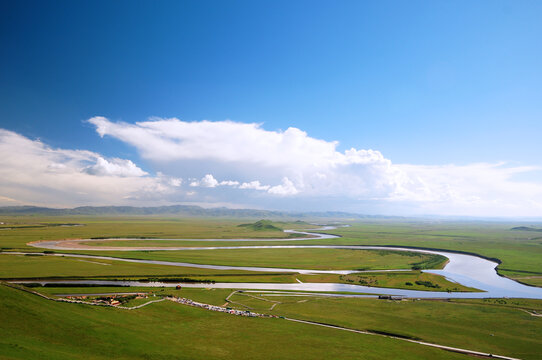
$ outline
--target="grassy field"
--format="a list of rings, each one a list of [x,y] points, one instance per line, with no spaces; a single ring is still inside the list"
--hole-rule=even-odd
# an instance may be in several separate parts
[[[542,267],[542,236],[535,232],[511,230],[518,223],[478,222],[430,222],[414,221],[410,222],[392,221],[367,221],[352,223],[352,227],[335,229],[332,232],[344,236],[336,241],[318,240],[310,242],[323,244],[330,243],[367,245],[390,245],[422,247],[475,253],[490,258],[496,258],[503,262],[497,267],[500,274],[513,278],[522,278],[522,282],[534,285],[541,285]]]
[[[231,297],[231,300],[258,310],[280,315],[294,317],[359,329],[372,330],[454,346],[462,347],[527,359],[538,359],[542,349],[542,319],[530,315],[521,309],[540,309],[542,301],[509,299],[503,300],[460,300],[451,302],[426,300],[418,301],[390,301],[370,299],[274,296],[266,296],[255,293],[258,297],[280,303],[270,312],[270,302],[256,299],[241,293]],[[237,304],[231,304],[241,309]]]
[[[355,334],[275,319],[250,319],[193,308],[165,301],[132,311],[52,302],[24,292],[0,286],[0,358],[13,359],[21,358],[86,359],[111,357],[120,359],[211,358],[224,359],[293,358],[382,359],[386,358],[417,359],[421,358],[442,359],[466,358],[459,355],[387,338]],[[244,292],[232,294],[230,306],[285,316],[420,339],[431,342],[527,359],[537,359],[542,351],[542,319],[529,312],[542,312],[542,301],[516,299],[391,301],[370,299],[291,296]],[[362,221],[329,232],[341,234],[341,238],[304,240],[302,244],[393,245],[433,248],[470,252],[501,260],[500,273],[530,284],[542,285],[542,238],[533,232],[509,229],[517,225],[511,223]],[[373,286],[442,291],[449,289],[468,290],[441,277],[416,271],[389,273],[362,273],[347,275],[311,275],[215,270],[129,263],[112,260],[78,259],[56,256],[0,255],[0,278],[82,278],[171,279],[186,278],[222,282],[339,282]],[[274,238],[288,236],[277,229],[313,227],[298,223],[268,223],[246,226],[247,220],[185,219],[145,217],[61,217],[43,218],[28,216],[0,219],[0,247],[5,251],[43,252],[27,245],[30,241],[84,238],[130,237],[159,238]],[[162,251],[153,252],[73,251],[122,257],[236,265],[325,269],[383,269],[443,266],[442,258],[400,252],[318,249],[252,249],[248,250]],[[156,295],[173,294],[216,305],[224,305],[232,290],[152,288]],[[62,288],[40,287],[35,289],[48,294],[69,293],[150,291],[144,288]],[[182,242],[184,246],[226,246],[219,242]],[[258,244],[257,240],[243,243],[227,242],[227,246]],[[296,243],[272,241],[264,245]],[[83,224],[83,226],[61,226],[61,224]],[[138,244],[155,242],[146,239]]]
[[[444,277],[418,271],[406,272],[366,273],[357,273],[339,276],[341,282],[359,285],[390,288],[398,288],[414,290],[435,291],[476,291],[476,289],[470,288],[447,280]]]
[[[215,250],[165,251],[140,251],[126,252],[104,251],[96,252],[76,251],[82,253],[99,254],[127,258],[156,260],[205,264],[237,266],[248,266],[305,269],[334,270],[346,270],[350,269],[363,270],[407,269],[417,266],[424,268],[441,268],[447,262],[445,258],[437,255],[383,250],[358,250],[306,248],[294,249],[237,249]]]
[[[519,223],[508,223],[401,221],[383,221],[372,221],[352,222],[352,227],[336,229],[330,232],[342,235],[341,239],[317,240],[306,240],[302,244],[330,244],[393,245],[423,247],[472,252],[488,257],[501,259],[502,263],[499,267],[499,272],[506,276],[522,278],[524,282],[538,284],[542,275],[542,264],[539,260],[542,256],[542,235],[528,231],[510,230]],[[10,217],[4,216],[0,221],[5,222],[3,226],[7,230],[0,230],[0,248],[31,251],[41,251],[26,245],[30,241],[76,238],[111,237],[186,238],[275,238],[288,235],[276,230],[255,230],[249,227],[239,227],[247,220],[209,219],[189,219],[146,217],[112,217],[108,218],[75,216],[65,217],[36,217],[32,216]],[[293,222],[276,223],[279,228],[301,229],[314,226]],[[189,243],[183,242],[184,246],[209,246],[224,245],[224,243]],[[85,225],[72,227],[52,226],[43,226],[43,224],[61,224],[61,223]],[[259,244],[255,241],[239,245]],[[281,242],[266,242],[267,246]]]
[[[529,285],[534,286],[542,287],[542,275],[534,276],[529,276],[515,275],[505,272],[501,272],[505,275],[515,280]]]
[[[189,307],[167,301],[158,303],[133,311],[84,305],[55,303],[21,291],[0,286],[0,328],[3,334],[0,338],[0,358],[7,359],[47,358],[52,359],[226,359],[291,359],[295,358],[312,359],[352,359],[356,358],[371,359],[399,358],[406,359],[465,359],[465,356],[423,346],[377,336],[363,335],[303,324],[294,323],[279,319],[246,318]]]
[[[527,359],[538,359],[542,349],[542,320],[517,309],[455,303],[428,301],[415,301],[393,302],[363,299],[317,299],[301,303],[289,303],[278,307],[277,313],[283,315],[293,315],[312,320],[337,324],[353,328],[370,329],[424,339],[425,340],[470,348]]]
[[[254,311],[332,324],[356,329],[374,331],[443,344],[527,359],[537,359],[542,349],[542,319],[529,315],[525,310],[542,311],[542,300],[502,299],[438,301],[423,300],[419,301],[396,301],[350,298],[333,298],[317,296],[273,296],[263,291],[261,292],[239,292],[232,295],[227,306],[244,310],[249,309]],[[152,288],[149,290],[160,296],[166,294],[190,298],[205,303],[221,306],[226,304],[226,299],[233,291],[225,289],[192,289],[186,288],[181,290]],[[127,288],[38,288],[40,292],[51,294],[58,293],[71,293],[126,292]],[[160,303],[144,308],[160,317],[167,317],[166,313],[160,316],[155,310],[165,304]],[[335,355],[339,358],[349,358],[354,355],[346,353]],[[149,288],[128,288],[129,291],[148,291]],[[68,311],[78,305],[58,304],[66,307]],[[396,358],[405,358],[399,353],[387,354]],[[141,309],[131,314],[138,318]],[[357,354],[362,358],[372,358],[364,354]],[[419,355],[423,358],[431,357],[435,355]],[[451,355],[443,352],[444,359]],[[307,346],[314,343],[307,339]],[[310,353],[305,358],[313,358]],[[17,293],[12,293],[14,300]],[[85,315],[87,320],[92,315]],[[271,306],[277,303],[271,311]],[[40,307],[48,304],[41,303]]]
[[[41,240],[53,240],[75,238],[113,238],[117,237],[136,238],[140,237],[157,238],[186,238],[190,239],[215,238],[289,238],[288,234],[279,230],[259,229],[237,226],[248,222],[242,220],[210,219],[137,217],[81,217],[77,216],[63,217],[48,217],[26,216],[15,217],[3,216],[0,221],[6,223],[0,226],[0,248],[27,249],[26,242]],[[306,228],[307,224],[292,223],[276,223],[282,228],[293,229]],[[84,226],[57,226],[61,224],[80,224]],[[54,226],[46,226],[50,223]]]
[[[180,276],[203,275],[223,275],[236,274],[253,275],[253,272],[233,271],[221,271],[217,270],[146,264],[137,264],[120,261],[97,259],[79,259],[67,257],[51,256],[9,255],[4,254],[0,254],[0,278],[37,278],[60,277],[91,277],[110,276],[114,277],[137,276]]]
[[[335,229],[331,232],[344,236],[342,238],[325,240],[305,240],[302,244],[385,245],[394,245],[435,248],[476,253],[487,257],[500,259],[502,263],[498,268],[499,273],[532,285],[542,285],[542,264],[539,260],[542,256],[542,237],[530,231],[512,230],[518,223],[499,223],[404,221],[383,221],[372,221],[354,222],[351,227]],[[18,217],[2,217],[6,230],[0,230],[0,247],[6,250],[43,251],[26,245],[29,241],[75,238],[110,237],[188,238],[202,238],[275,237],[286,235],[279,231],[255,230],[250,227],[239,227],[247,220],[209,219],[190,219],[143,217],[112,217],[108,218],[75,216],[65,217],[45,217],[22,216]],[[314,226],[295,222],[274,223],[281,228],[301,229]],[[210,242],[183,242],[183,246],[224,246],[224,243]],[[258,245],[258,241],[241,243],[229,242],[228,245]],[[58,226],[58,224],[82,224],[85,226]],[[281,242],[266,242],[266,245],[281,244]],[[120,253],[112,253],[114,257]],[[151,254],[145,257],[152,258]]]

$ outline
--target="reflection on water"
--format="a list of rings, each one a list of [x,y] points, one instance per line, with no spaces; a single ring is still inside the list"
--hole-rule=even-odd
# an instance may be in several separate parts
[[[399,295],[417,298],[467,298],[508,297],[542,299],[542,289],[521,284],[510,279],[499,276],[495,270],[497,263],[472,255],[452,253],[444,251],[424,250],[405,248],[365,246],[339,246],[325,245],[319,246],[298,245],[294,246],[261,246],[255,248],[309,248],[307,247],[338,249],[383,249],[401,251],[411,251],[424,253],[437,254],[447,257],[449,261],[443,270],[425,270],[425,272],[442,275],[448,279],[463,285],[483,290],[484,292],[461,293],[455,292],[454,293],[397,289],[376,288],[358,285],[327,283],[297,283],[291,284],[269,283],[220,283],[211,284],[187,283],[182,285],[186,287],[207,288],[225,288],[248,289],[278,290],[319,291],[331,292],[335,291],[359,293]],[[309,273],[347,273],[356,272],[355,270],[335,271],[287,269],[252,267],[237,267],[145,260],[112,258],[116,260],[131,262],[227,270],[237,269],[236,270]],[[86,284],[105,285],[144,286],[158,286],[173,287],[178,284],[156,282],[151,283],[132,281],[110,281],[60,280],[58,281],[44,281],[40,283]],[[112,259],[111,257],[67,254],[62,256],[105,259]],[[228,247],[234,249],[247,247]]]
[[[283,230],[287,233],[306,235],[306,237],[282,238],[272,238],[256,239],[252,238],[224,239],[184,239],[162,238],[115,238],[93,239],[52,240],[31,242],[26,245],[34,247],[55,250],[97,250],[120,251],[136,251],[140,250],[159,251],[171,251],[197,249],[199,248],[175,247],[122,247],[86,245],[89,243],[97,242],[132,241],[167,241],[190,242],[252,242],[256,243],[265,242],[289,242],[309,240],[315,240],[339,238],[342,236],[322,233],[316,233],[293,230]],[[317,230],[327,230],[334,229],[337,227],[329,226]]]
[[[498,263],[476,256],[443,251],[393,247],[364,246],[316,245],[280,245],[278,246],[246,246],[212,247],[189,247],[167,248],[169,250],[185,251],[196,250],[213,250],[301,248],[349,249],[356,250],[373,249],[382,250],[407,251],[441,255],[446,257],[450,260],[442,270],[425,270],[425,272],[442,275],[448,279],[462,285],[482,290],[484,292],[461,293],[457,292],[453,293],[399,289],[376,288],[358,285],[327,283],[295,283],[291,284],[269,283],[226,283],[204,284],[192,283],[182,284],[186,287],[279,290],[346,292],[376,294],[399,295],[416,298],[469,298],[506,297],[542,299],[542,288],[533,287],[521,284],[510,279],[499,276],[495,270]],[[359,271],[353,270],[319,270],[257,267],[228,266],[162,261],[129,259],[101,256],[66,254],[54,254],[50,256],[66,256],[73,257],[115,260],[136,263],[140,263],[225,270],[234,270],[268,272],[312,273],[323,273],[346,274]],[[107,281],[64,280],[60,281],[45,281],[40,283],[92,284],[101,285],[156,286],[174,287],[178,284],[166,283],[145,283],[134,281]],[[61,245],[62,241],[51,241],[34,244],[34,246],[56,249],[64,249]],[[198,240],[190,239],[190,241],[256,241],[253,239],[202,239]],[[304,234],[314,236],[321,239],[338,237],[333,235],[304,232],[297,232]],[[267,239],[257,241],[286,241],[283,239]],[[287,239],[293,241],[315,238],[307,238]],[[330,227],[322,230],[335,228]]]
[[[398,295],[413,298],[478,298],[501,297],[542,299],[542,289],[533,289],[538,291],[529,292],[501,289],[495,288],[491,289],[486,292],[473,292],[467,293],[451,292],[453,293],[396,289],[378,288],[357,285],[330,283],[293,283],[289,284],[277,283],[217,283],[213,284],[201,283],[181,283],[159,282],[93,280],[61,280],[33,281],[29,280],[27,281],[17,281],[17,283],[65,284],[74,284],[72,285],[85,284],[112,286],[161,287],[175,287],[180,284],[184,287],[189,288],[211,288],[234,289],[275,290],[306,291],[331,292],[347,292],[365,294],[375,294]]]

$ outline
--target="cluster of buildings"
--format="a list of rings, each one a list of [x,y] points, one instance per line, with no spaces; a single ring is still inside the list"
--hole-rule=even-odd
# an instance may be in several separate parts
[[[396,295],[380,295],[379,294],[378,299],[391,300],[402,300],[406,298],[404,296]]]
[[[227,307],[223,307],[202,303],[196,302],[190,299],[173,297],[167,297],[168,300],[172,301],[191,306],[203,308],[208,310],[222,312],[240,316],[255,317],[278,318],[278,316],[274,315],[263,314],[257,313],[247,310],[238,310]]]
[[[123,299],[128,297],[137,299],[148,298],[147,294],[143,293],[136,293],[138,294],[122,295],[117,295],[103,296],[96,298],[90,298],[86,295],[76,296],[66,296],[65,299],[70,300],[76,300],[89,301],[95,304],[101,304],[108,305],[117,306],[121,304]]]

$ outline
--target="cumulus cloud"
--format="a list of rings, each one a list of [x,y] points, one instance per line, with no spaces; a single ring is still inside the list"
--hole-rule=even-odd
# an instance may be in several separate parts
[[[256,181],[246,182],[242,183],[239,187],[241,189],[264,190],[267,190],[271,187],[268,185],[262,185],[259,180],[254,180]]]
[[[115,158],[107,159],[94,152],[83,150],[54,149],[38,140],[32,140],[13,132],[0,129],[0,203],[40,204],[54,206],[70,206],[70,205],[123,203],[127,199],[136,199],[168,193],[170,187],[165,183],[168,177],[152,177],[129,160]]]
[[[227,180],[224,180],[219,183],[219,185],[224,186],[229,186],[236,187],[240,184],[239,183],[238,181]]]
[[[514,180],[517,175],[540,170],[537,166],[508,166],[504,163],[478,163],[459,166],[455,165],[428,166],[414,165],[396,165],[406,175],[389,197],[390,202],[409,202],[414,203],[428,213],[466,214],[481,216],[488,215],[508,216],[529,215],[538,215],[542,210],[542,183]]]
[[[275,186],[265,185],[261,184],[258,180],[240,183],[239,181],[225,180],[219,182],[212,174],[208,174],[199,180],[193,180],[190,184],[191,187],[197,187],[214,188],[220,186],[227,186],[243,190],[250,190],[265,191],[270,194],[286,196],[289,195],[294,195],[298,193],[298,191],[295,187],[292,181],[291,181],[286,177],[283,178],[281,184]]]
[[[182,178],[172,178],[168,180],[170,185],[175,187],[179,187],[181,186],[183,181]]]
[[[309,137],[305,132],[295,128],[289,128],[283,132],[266,131],[258,124],[239,123],[230,121],[212,122],[208,121],[194,122],[186,122],[175,119],[160,119],[132,124],[119,122],[115,123],[103,117],[94,117],[87,121],[96,126],[96,130],[100,136],[112,136],[136,147],[145,158],[161,161],[192,159],[207,159],[211,158],[227,162],[245,162],[268,166],[282,166],[293,161],[295,165],[335,161],[336,154],[335,149],[336,143],[331,143]]]
[[[147,173],[135,165],[132,161],[123,159],[114,158],[110,160],[105,159],[99,155],[96,160],[95,164],[89,166],[85,168],[86,172],[93,175],[108,176],[115,176],[128,177],[133,176],[137,177],[147,175]]]
[[[88,120],[96,129],[100,136],[112,136],[137,148],[142,157],[160,164],[207,162],[211,171],[218,173],[234,172],[239,179],[232,180],[240,183],[239,189],[273,190],[269,194],[292,195],[299,193],[331,194],[343,191],[349,193],[368,193],[392,187],[396,170],[392,169],[391,162],[378,151],[351,149],[344,152],[336,151],[338,143],[312,138],[305,132],[296,128],[289,128],[284,131],[266,131],[258,124],[250,124],[227,121],[212,122],[208,121],[186,122],[175,119],[158,119],[132,124],[111,121],[102,117],[95,117]],[[284,184],[282,178],[287,178],[288,182]],[[194,181],[194,186],[198,185],[200,181]]]
[[[95,117],[89,120],[100,136],[111,136],[137,148],[142,157],[167,169],[195,163],[214,175],[211,182],[197,180],[197,186],[218,187],[227,183],[215,179],[235,174],[235,179],[228,184],[232,190],[256,190],[271,197],[313,199],[318,197],[340,199],[350,204],[357,201],[361,204],[376,203],[392,209],[400,204],[403,209],[409,207],[412,212],[442,213],[453,214],[524,215],[542,211],[542,183],[514,180],[517,174],[537,170],[532,167],[515,167],[504,164],[479,164],[431,166],[400,164],[395,164],[378,150],[352,148],[344,151],[338,151],[338,142],[313,138],[298,128],[289,128],[283,131],[271,131],[263,129],[261,124],[226,121],[213,122],[209,121],[186,122],[178,119],[165,119],[155,118],[133,124],[114,122],[102,117]],[[365,211],[360,205],[359,211]]]
[[[286,177],[282,179],[282,184],[271,187],[268,191],[270,194],[283,195],[294,195],[298,193],[298,191],[295,187],[292,181],[291,181]]]
[[[219,182],[212,174],[206,174],[204,177],[199,180],[193,179],[195,180],[191,181],[190,186],[195,187],[203,187],[212,188],[220,186],[226,186],[234,188],[236,188],[240,185],[239,181],[227,180],[223,180]]]
[[[200,186],[202,187],[213,188],[220,184],[219,183],[211,174],[207,174],[200,180],[195,180],[190,183],[190,186],[195,187]]]
[[[100,136],[111,136],[136,148],[142,158],[157,174],[152,175],[140,168],[137,160],[107,158],[100,154],[85,150],[54,149],[40,142],[6,130],[0,130],[0,204],[20,203],[52,205],[119,204],[149,205],[188,201],[199,204],[227,204],[248,207],[306,210],[342,210],[368,213],[521,216],[542,214],[542,181],[518,180],[519,176],[541,169],[530,166],[513,166],[503,163],[481,163],[461,165],[436,165],[430,166],[394,163],[377,150],[353,148],[340,152],[337,142],[313,138],[300,129],[292,128],[276,131],[264,130],[262,125],[222,121],[185,122],[177,119],[153,119],[133,124],[111,121],[103,117],[95,117],[89,120]]]

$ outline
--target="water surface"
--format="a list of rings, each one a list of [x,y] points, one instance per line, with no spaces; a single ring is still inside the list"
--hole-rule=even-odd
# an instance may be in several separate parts
[[[219,283],[211,284],[187,283],[182,285],[186,287],[247,289],[340,292],[347,292],[373,294],[399,295],[416,298],[470,298],[505,297],[542,299],[542,288],[528,286],[498,275],[496,271],[496,262],[474,255],[455,253],[449,251],[379,246],[331,245],[260,245],[256,246],[185,247],[149,248],[117,248],[118,251],[157,250],[172,250],[179,251],[202,250],[270,249],[309,248],[364,250],[381,250],[404,251],[442,255],[450,260],[442,270],[424,270],[424,272],[445,276],[449,280],[462,285],[482,290],[482,292],[441,292],[369,287],[358,285],[331,283],[296,283],[290,284],[268,283]],[[322,273],[333,274],[347,274],[361,272],[357,270],[324,270],[214,265],[152,260],[130,259],[104,256],[65,254],[53,254],[49,256],[64,256],[84,258],[104,259],[129,262],[222,270],[233,270],[267,272],[278,272],[310,274]],[[274,239],[161,239],[163,240],[196,241],[249,241],[253,242],[276,241],[295,241],[337,238],[336,235],[294,231],[310,236],[305,238]],[[134,281],[107,281],[64,280],[60,281],[46,281],[41,283],[92,284],[103,285],[156,286],[174,287],[178,284],[164,283],[145,283]],[[31,243],[33,246],[59,250],[81,250],[81,248],[73,248],[62,246],[67,242],[64,240]],[[103,241],[107,239],[94,240],[86,239],[78,242]],[[121,239],[125,240],[160,240],[158,239]],[[99,250],[103,247],[93,246],[92,250]],[[331,226],[324,229],[330,230],[336,227]],[[108,251],[111,247],[105,247]]]

